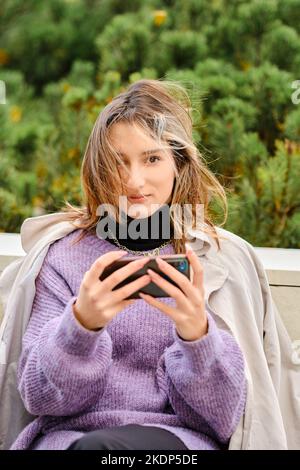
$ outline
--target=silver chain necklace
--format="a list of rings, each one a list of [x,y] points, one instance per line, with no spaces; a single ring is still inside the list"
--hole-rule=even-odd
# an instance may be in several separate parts
[[[128,249],[126,246],[121,245],[110,229],[108,229],[112,237],[115,241],[118,247],[120,248],[136,255],[151,256],[159,256],[160,252],[161,249],[170,243],[170,240],[166,241],[165,243],[160,246],[149,252],[140,251],[136,251]]]

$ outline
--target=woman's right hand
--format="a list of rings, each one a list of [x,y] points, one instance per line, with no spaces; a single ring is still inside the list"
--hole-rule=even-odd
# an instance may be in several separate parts
[[[86,328],[90,330],[95,330],[103,327],[124,308],[135,300],[123,300],[152,281],[149,275],[145,275],[126,285],[114,291],[111,290],[130,275],[145,265],[149,260],[149,258],[140,259],[129,263],[116,271],[101,282],[99,278],[105,268],[113,262],[119,259],[127,253],[123,251],[111,251],[101,256],[94,262],[89,270],[85,273],[81,283],[78,296],[76,301],[73,305],[73,312],[78,321]]]

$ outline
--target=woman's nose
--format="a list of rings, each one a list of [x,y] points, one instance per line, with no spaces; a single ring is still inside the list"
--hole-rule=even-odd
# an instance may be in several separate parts
[[[127,180],[126,182],[128,186],[133,187],[142,187],[144,183],[145,177],[144,179],[144,174],[141,168],[135,167],[133,168],[127,169]]]

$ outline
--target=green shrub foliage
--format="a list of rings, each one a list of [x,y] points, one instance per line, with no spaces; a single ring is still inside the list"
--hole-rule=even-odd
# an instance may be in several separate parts
[[[140,78],[166,78],[177,81],[186,87],[192,101],[193,131],[194,140],[210,167],[227,189],[229,213],[225,227],[257,246],[300,248],[300,90],[300,19],[300,0],[131,0],[47,0],[40,2],[33,0],[2,0],[0,7],[0,78],[6,86],[6,104],[0,104],[0,231],[19,232],[23,218],[59,210],[66,200],[76,204],[81,204],[80,168],[88,137],[97,116],[115,95]],[[216,201],[212,201],[212,208],[218,213]]]

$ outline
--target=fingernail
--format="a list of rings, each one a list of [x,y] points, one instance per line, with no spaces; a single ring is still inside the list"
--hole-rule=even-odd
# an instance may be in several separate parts
[[[156,273],[150,269],[148,269],[147,272],[151,275],[156,275]]]

